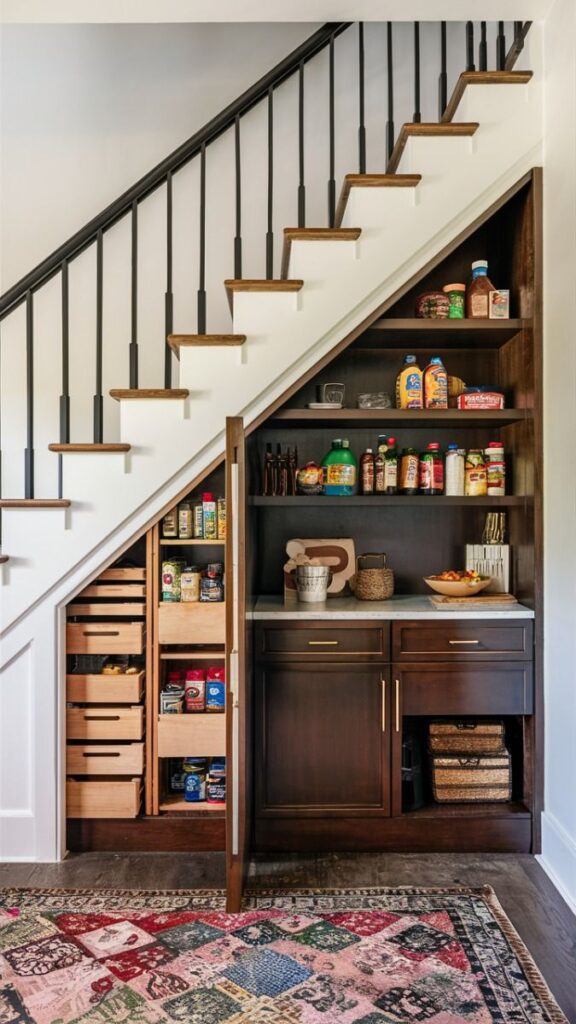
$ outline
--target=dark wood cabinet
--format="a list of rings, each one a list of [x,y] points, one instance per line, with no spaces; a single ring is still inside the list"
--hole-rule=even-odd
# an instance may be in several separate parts
[[[389,661],[389,638],[387,624],[366,624],[355,621],[339,621],[329,625],[310,621],[301,623],[288,629],[273,624],[259,631],[258,651],[262,657],[271,657],[278,659],[285,656],[292,659],[296,656],[322,660],[335,658],[341,660],[352,655],[355,659]]]
[[[531,620],[519,621],[470,621],[458,620],[456,616],[454,621],[443,621],[436,623],[418,621],[394,622],[392,632],[392,660],[397,661],[431,661],[440,660],[461,661],[532,660],[532,624]]]
[[[533,708],[533,692],[532,663],[496,661],[492,663],[456,664],[452,663],[410,664],[393,665],[392,675],[396,686],[397,679],[402,714],[416,716],[499,716],[532,714]]]

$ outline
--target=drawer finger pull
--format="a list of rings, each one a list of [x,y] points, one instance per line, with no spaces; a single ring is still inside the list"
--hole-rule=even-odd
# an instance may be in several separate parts
[[[117,630],[102,631],[90,630],[84,630],[82,635],[87,636],[119,636],[120,632]]]
[[[452,639],[448,641],[449,645],[477,645],[481,642],[477,639],[465,640],[452,640]]]
[[[91,752],[86,751],[81,754],[85,758],[91,758],[98,757],[102,758],[113,757],[120,757],[120,752]]]
[[[84,714],[84,720],[89,721],[120,721],[120,715],[89,714]]]
[[[308,643],[309,646],[335,646],[339,645],[339,640],[309,640]]]

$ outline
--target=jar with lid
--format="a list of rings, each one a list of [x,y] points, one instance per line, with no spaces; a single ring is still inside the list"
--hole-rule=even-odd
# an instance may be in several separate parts
[[[487,492],[488,496],[505,496],[505,484],[506,468],[504,454],[504,446],[499,441],[494,441],[489,443],[485,451],[487,483]]]
[[[439,443],[435,442],[431,442],[427,446],[426,450],[421,454],[419,462],[419,493],[423,495],[442,495],[444,487],[444,466]]]
[[[466,314],[468,318],[472,318],[489,319],[489,292],[494,290],[494,286],[491,282],[487,275],[488,265],[487,260],[480,260],[472,262],[472,279],[467,289],[466,296]]]
[[[465,483],[465,461],[466,453],[464,449],[460,449],[456,443],[450,443],[447,448],[445,460],[445,496],[460,496],[464,495]]]
[[[486,496],[487,492],[487,483],[486,466],[484,454],[481,449],[472,449],[467,452],[465,466],[465,495],[475,497]]]

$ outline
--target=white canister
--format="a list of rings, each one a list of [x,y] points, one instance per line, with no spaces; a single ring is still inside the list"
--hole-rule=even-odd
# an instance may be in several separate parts
[[[504,446],[499,442],[490,442],[488,446],[485,450],[487,477],[487,494],[492,497],[505,495],[505,488],[506,468],[504,454]]]
[[[327,589],[330,584],[332,577],[332,571],[328,566],[310,565],[301,565],[296,567],[296,581],[298,600],[305,603],[321,603],[326,601],[327,597]]]
[[[465,483],[465,450],[459,449],[457,444],[449,444],[447,450],[445,458],[445,483],[444,494],[447,496],[460,496],[464,495]]]

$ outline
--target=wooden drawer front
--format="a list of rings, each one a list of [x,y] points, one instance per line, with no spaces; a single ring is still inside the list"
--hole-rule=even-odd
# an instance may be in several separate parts
[[[106,622],[74,623],[68,622],[67,626],[66,639],[68,654],[142,654],[144,646],[145,629],[143,622]]]
[[[66,767],[67,774],[74,775],[120,775],[124,774],[129,776],[142,775],[144,768],[144,743],[131,743],[114,745],[106,744],[89,745],[79,744],[67,744]]]
[[[159,715],[158,720],[158,757],[213,756],[226,756],[226,714],[190,714],[176,715]]]
[[[125,707],[67,708],[67,739],[104,740],[138,740],[142,738],[144,722],[143,713],[143,707],[139,706]]]
[[[388,653],[388,625],[368,625],[352,626],[347,621],[326,627],[312,623],[295,626],[287,625],[271,625],[260,628],[258,648],[262,655],[278,658],[310,656],[323,659],[353,655],[387,661]]]
[[[67,701],[75,703],[135,703],[142,699],[143,691],[144,671],[134,674],[109,675],[105,674],[72,674],[67,676],[66,685]]]
[[[532,665],[528,663],[500,662],[492,664],[435,664],[432,668],[421,664],[393,666],[393,679],[398,681],[401,710],[404,715],[523,715],[533,713],[533,688]]]
[[[493,659],[496,655],[507,660],[532,660],[532,623],[529,619],[505,622],[470,621],[456,620],[433,623],[428,621],[394,622],[393,627],[392,660],[425,661],[450,658],[450,660]]]
[[[124,583],[95,583],[88,586],[78,594],[78,598],[117,598],[140,599],[146,597],[146,588],[145,584],[133,583],[128,582]]]
[[[192,644],[224,644],[226,638],[225,615],[225,603],[172,603],[166,602],[159,605],[158,628],[160,643]]]
[[[132,567],[122,568],[114,567],[104,570],[97,578],[98,581],[144,581],[146,578],[146,571],[145,567]]]
[[[134,818],[139,814],[141,802],[141,778],[122,780],[104,779],[100,781],[68,779],[66,787],[67,817],[72,818]]]

